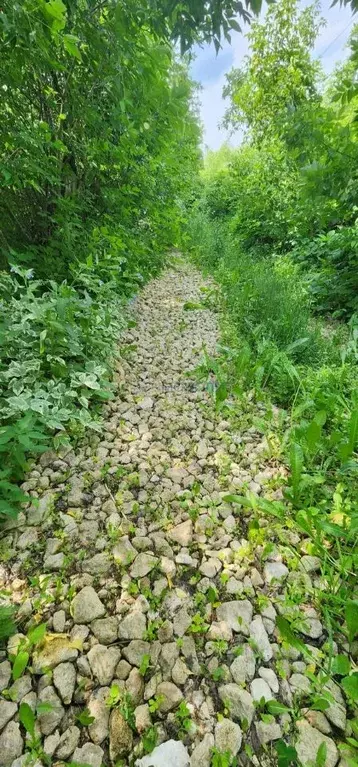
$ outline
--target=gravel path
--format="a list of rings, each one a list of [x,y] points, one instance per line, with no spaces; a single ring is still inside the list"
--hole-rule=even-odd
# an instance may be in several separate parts
[[[146,286],[133,307],[136,325],[127,332],[115,398],[107,408],[105,433],[74,451],[44,454],[23,487],[39,501],[24,511],[16,525],[8,523],[2,544],[5,562],[0,569],[2,585],[20,607],[22,633],[9,641],[10,660],[20,640],[29,652],[29,666],[15,683],[11,678],[11,665],[5,652],[0,660],[0,761],[3,767],[46,764],[40,749],[52,759],[51,764],[132,765],[139,767],[230,767],[230,757],[240,754],[240,764],[259,763],[256,754],[265,751],[260,764],[277,764],[274,742],[288,735],[292,726],[290,712],[269,716],[265,701],[280,701],[289,708],[310,689],[306,662],[300,652],[281,643],[275,624],[277,612],[298,616],[301,634],[315,658],[325,640],[324,628],[313,607],[293,597],[300,585],[308,593],[320,563],[312,556],[292,557],[291,548],[302,546],[298,535],[289,531],[281,542],[269,521],[262,519],[255,526],[249,512],[222,499],[228,493],[241,493],[245,488],[268,497],[279,497],[283,468],[267,458],[267,443],[258,430],[233,417],[231,422],[216,414],[209,394],[195,376],[186,375],[201,363],[203,346],[213,355],[219,338],[216,314],[207,309],[184,310],[185,303],[202,300],[203,276],[179,262],[177,266]],[[320,743],[326,743],[326,767],[334,767],[339,758],[334,734],[345,729],[345,704],[336,685],[331,686],[332,703],[326,712],[308,711],[299,723],[297,751],[304,765],[315,759]],[[23,701],[36,711],[36,730],[41,738],[28,763],[23,726],[19,725],[18,708]],[[32,619],[48,623],[45,639],[30,646]],[[226,761],[212,762],[214,750],[230,753]]]

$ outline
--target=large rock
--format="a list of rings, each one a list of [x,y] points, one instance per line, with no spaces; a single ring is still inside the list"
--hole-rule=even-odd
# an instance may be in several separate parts
[[[268,662],[273,656],[273,651],[264,625],[261,616],[259,616],[253,620],[250,626],[250,636],[261,655],[264,662]]]
[[[137,610],[133,610],[123,618],[119,618],[118,635],[119,639],[133,640],[134,639],[142,639],[145,631],[146,631],[146,618],[144,614]]]
[[[72,613],[74,622],[78,624],[86,624],[90,623],[96,619],[103,617],[105,613],[105,607],[94,590],[91,586],[85,586],[74,598],[72,602]]]
[[[257,678],[252,681],[250,688],[251,694],[255,702],[259,702],[263,699],[266,703],[274,698],[273,694],[268,684],[263,678]]]
[[[17,711],[17,707],[16,703],[2,699],[0,699],[0,730],[14,717]]]
[[[247,681],[249,681],[254,677],[256,664],[255,657],[252,649],[249,644],[245,644],[242,649],[242,654],[237,656],[230,667],[230,671],[235,682],[239,685]]]
[[[61,663],[54,669],[53,676],[53,682],[61,697],[64,704],[68,705],[71,703],[76,683],[76,671],[74,667],[71,663]]]
[[[139,554],[138,554],[131,567],[130,572],[132,578],[141,578],[146,576],[159,562],[158,558],[150,554],[144,552]]]
[[[103,749],[99,746],[88,742],[80,748],[76,748],[75,752],[74,752],[72,761],[78,764],[86,765],[86,767],[101,767],[103,759],[104,753]]]
[[[20,725],[16,722],[12,721],[9,722],[0,735],[0,747],[1,763],[2,767],[10,767],[13,761],[22,754],[23,746],[23,742],[20,731]]]
[[[49,685],[40,691],[38,698],[38,702],[48,704],[50,709],[39,714],[37,719],[42,735],[50,735],[59,725],[63,717],[65,712],[60,700],[53,686]]]
[[[180,689],[174,684],[170,682],[165,681],[158,685],[157,690],[157,694],[163,698],[159,706],[160,713],[166,713],[177,707],[182,700],[183,699],[183,695]]]
[[[113,678],[115,669],[121,655],[120,650],[114,647],[108,647],[105,645],[97,644],[92,647],[87,656],[93,674],[101,686],[109,685]]]
[[[51,670],[61,663],[73,661],[78,657],[78,651],[74,642],[68,637],[64,635],[54,635],[48,634],[39,648],[34,651],[32,660],[33,672],[36,674],[41,674],[47,670]]]
[[[135,767],[189,767],[190,763],[190,760],[188,752],[183,743],[180,741],[169,740],[154,749],[151,754],[140,759],[135,762]]]
[[[0,664],[0,692],[8,687],[9,682],[11,678],[11,666],[10,661],[6,660],[1,663]]]
[[[109,748],[111,761],[116,763],[116,760],[129,754],[132,749],[133,741],[133,734],[131,729],[118,708],[115,708],[112,712],[110,718]]]
[[[136,550],[132,545],[128,537],[129,536],[123,536],[116,544],[111,552],[116,563],[122,565],[128,565],[132,563],[137,554]]]
[[[110,688],[108,687],[101,687],[93,692],[90,697],[88,703],[88,708],[90,715],[94,717],[95,721],[90,725],[88,729],[91,740],[96,744],[101,744],[108,735],[109,733],[109,721],[110,709],[107,704]]]
[[[248,692],[237,685],[237,684],[230,683],[225,685],[220,686],[218,691],[220,698],[225,706],[226,702],[233,718],[243,722],[246,720],[249,726],[251,725],[255,711],[254,705],[252,697]]]
[[[283,563],[279,562],[266,562],[264,569],[264,577],[267,584],[270,584],[276,582],[281,583],[288,575],[289,571],[287,567]]]
[[[62,734],[60,739],[59,744],[56,750],[56,756],[60,759],[66,759],[72,755],[78,744],[80,737],[80,730],[76,725],[72,725]]]
[[[235,632],[244,634],[245,636],[249,636],[249,627],[252,620],[253,612],[253,605],[247,600],[234,600],[230,602],[224,602],[217,608],[216,613],[218,621],[223,621]]]
[[[116,641],[118,633],[118,621],[115,616],[111,616],[111,617],[94,620],[91,624],[91,629],[94,634],[100,643],[105,645],[110,644]]]
[[[94,575],[103,575],[107,574],[110,570],[112,566],[111,560],[106,552],[102,552],[96,554],[87,560],[82,561],[82,571]]]
[[[238,753],[242,742],[242,732],[240,726],[236,723],[229,719],[223,718],[216,724],[215,731],[215,745],[218,750],[223,752],[228,751],[234,756]]]
[[[214,746],[214,736],[210,733],[206,733],[202,741],[198,744],[192,753],[190,761],[190,767],[210,767],[212,750]]]
[[[136,639],[131,641],[129,645],[122,650],[122,654],[131,665],[134,666],[140,667],[142,659],[144,655],[149,655],[151,647],[150,643],[140,639]]]
[[[179,544],[183,547],[188,546],[192,539],[193,531],[193,527],[192,522],[190,519],[176,526],[167,532],[167,536],[170,540]]]
[[[311,765],[316,763],[317,751],[323,742],[326,746],[326,756],[325,767],[335,767],[339,757],[339,752],[333,740],[309,725],[306,720],[299,720],[296,724],[299,733],[297,741],[295,745],[298,757],[304,767],[311,767]]]

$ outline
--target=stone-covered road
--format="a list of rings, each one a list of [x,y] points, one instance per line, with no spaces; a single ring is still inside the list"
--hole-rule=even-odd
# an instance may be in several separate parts
[[[213,355],[219,338],[216,314],[207,309],[185,310],[184,304],[202,300],[203,277],[188,266],[179,264],[145,287],[133,308],[136,325],[128,331],[118,372],[117,391],[107,410],[104,433],[75,450],[44,454],[23,487],[40,502],[29,507],[3,534],[3,550],[8,552],[0,571],[2,587],[20,607],[21,634],[9,640],[10,657],[34,623],[47,622],[45,640],[30,647],[29,667],[15,683],[11,678],[11,665],[5,652],[0,659],[0,763],[5,767],[23,767],[28,764],[136,765],[140,767],[229,767],[237,754],[240,764],[277,764],[274,742],[283,737],[290,741],[293,726],[290,711],[269,716],[265,701],[278,700],[289,708],[308,693],[307,663],[298,650],[283,646],[275,625],[277,611],[295,610],[284,595],[287,584],[307,591],[320,566],[315,557],[302,556],[298,562],[288,552],[302,544],[297,533],[287,531],[287,541],[280,541],[271,528],[272,519],[251,526],[248,512],[222,499],[228,493],[243,493],[246,488],[268,497],[279,496],[284,469],[268,459],[265,438],[252,426],[239,428],[237,419],[217,414],[203,383],[186,375],[201,363],[203,346]],[[332,703],[326,713],[306,710],[298,724],[297,752],[304,766],[315,760],[319,744],[326,743],[326,767],[334,767],[340,758],[334,741],[345,726],[346,710],[338,687],[331,685]],[[301,634],[316,656],[326,637],[320,618],[309,603],[296,607],[302,620]],[[18,716],[20,702],[26,702],[36,713],[37,748],[31,750]],[[219,761],[218,752],[228,752],[227,761]]]

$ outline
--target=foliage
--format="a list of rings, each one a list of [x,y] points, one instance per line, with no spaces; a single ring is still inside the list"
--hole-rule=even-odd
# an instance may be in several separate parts
[[[197,39],[218,39],[228,33],[237,11],[246,19],[259,10],[260,3],[250,2],[246,7],[224,0],[215,4],[215,19],[211,3],[182,3],[179,16],[176,7],[137,0],[122,4],[109,0],[97,4],[89,0],[22,0],[18,4],[6,0],[0,10],[0,37],[2,52],[0,123],[0,162],[2,219],[0,245],[0,402],[2,467],[0,477],[0,515],[15,516],[26,498],[17,486],[27,467],[28,456],[42,451],[55,438],[55,447],[71,437],[81,436],[88,428],[98,430],[99,405],[110,397],[115,345],[125,324],[123,302],[163,266],[165,250],[179,243],[183,202],[190,193],[200,153],[195,89],[188,76],[186,60],[177,58],[172,41],[180,40],[183,50]]]
[[[256,23],[250,36],[251,51],[242,73],[233,72],[227,92],[232,100],[227,119],[248,129],[245,140],[235,151],[207,156],[198,197],[192,204],[188,239],[194,261],[213,274],[221,288],[220,306],[224,309],[223,329],[224,341],[215,359],[203,352],[203,361],[195,374],[206,382],[221,410],[236,414],[252,401],[266,402],[268,413],[258,427],[264,434],[269,458],[286,463],[287,478],[280,483],[278,500],[249,492],[225,496],[223,500],[250,511],[252,531],[260,531],[262,516],[271,516],[270,533],[286,543],[288,530],[299,532],[303,552],[319,557],[320,575],[312,582],[310,600],[323,615],[329,636],[329,649],[312,680],[313,692],[307,706],[324,712],[331,703],[325,686],[332,675],[346,697],[348,708],[354,711],[358,693],[357,671],[348,656],[333,654],[333,640],[345,650],[352,647],[358,632],[356,590],[358,509],[356,491],[358,467],[357,326],[357,144],[354,99],[338,106],[341,77],[355,79],[353,59],[337,71],[325,91],[319,87],[318,70],[310,55],[319,22],[313,9],[300,13],[295,0],[285,0],[268,11],[268,25]],[[282,641],[307,657],[307,646],[300,636],[304,625],[300,603],[306,598],[300,588],[287,584],[286,605],[280,605],[277,627]],[[295,746],[281,739],[276,744],[278,765],[286,767],[297,762]],[[299,568],[299,553],[289,545],[289,555]],[[269,716],[283,714],[270,701]],[[317,763],[324,763],[325,754],[317,753]]]

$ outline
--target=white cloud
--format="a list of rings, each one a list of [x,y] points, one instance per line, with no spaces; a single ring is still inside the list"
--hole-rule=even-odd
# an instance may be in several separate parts
[[[214,47],[207,45],[197,51],[197,57],[192,66],[192,74],[202,85],[202,90],[200,95],[201,107],[201,117],[204,127],[204,145],[212,149],[218,149],[225,140],[234,145],[240,144],[240,137],[235,135],[230,138],[228,132],[219,126],[227,106],[221,94],[225,83],[225,73],[229,71],[232,66],[239,67],[248,51],[248,42],[244,35],[233,32],[231,48],[226,43],[222,50],[216,58]],[[323,69],[327,74],[331,73],[338,61],[343,59],[347,54],[346,44],[354,22],[350,7],[330,6],[331,0],[323,0],[322,7],[322,14],[328,23],[321,31],[314,52],[315,57],[321,58]],[[309,5],[309,0],[302,0],[302,7]],[[228,56],[229,49],[233,55]]]

